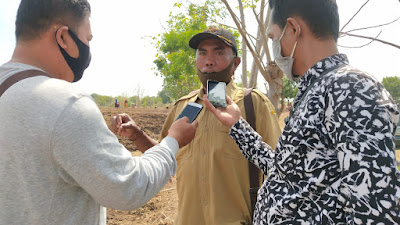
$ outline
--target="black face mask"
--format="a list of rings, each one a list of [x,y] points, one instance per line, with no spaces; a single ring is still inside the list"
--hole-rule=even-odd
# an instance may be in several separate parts
[[[204,87],[207,87],[207,80],[209,80],[209,79],[221,82],[225,82],[227,85],[232,79],[232,75],[231,70],[234,65],[235,61],[235,59],[233,59],[231,63],[224,69],[222,71],[209,73],[204,73],[199,70],[199,68],[197,68],[197,74]]]
[[[79,39],[71,29],[68,29],[68,31],[77,46],[79,51],[79,55],[77,59],[72,57],[57,43],[64,58],[71,69],[74,75],[74,79],[73,82],[75,82],[79,81],[82,77],[85,69],[89,66],[91,59],[91,55],[89,46],[88,46]]]

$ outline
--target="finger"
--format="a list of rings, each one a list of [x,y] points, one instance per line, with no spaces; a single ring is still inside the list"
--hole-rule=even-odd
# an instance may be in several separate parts
[[[198,120],[197,122],[196,120],[192,122],[192,125],[194,125],[196,129],[198,126]]]
[[[116,121],[118,126],[122,124],[122,120],[121,115],[117,115],[116,117]]]
[[[182,120],[186,123],[189,123],[189,118],[186,116],[185,116],[182,118],[180,119]]]
[[[119,115],[121,119],[121,123],[126,123],[130,121],[131,120],[129,116],[125,113],[121,113],[123,114],[119,114]]]
[[[203,100],[207,109],[214,113],[215,113],[216,109],[209,101],[206,94],[205,96],[204,94],[203,99]]]

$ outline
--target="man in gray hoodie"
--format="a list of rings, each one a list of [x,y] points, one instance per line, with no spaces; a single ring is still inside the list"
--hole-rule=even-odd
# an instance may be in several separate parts
[[[159,192],[176,170],[175,155],[180,147],[184,146],[193,139],[198,122],[189,124],[187,118],[177,120],[170,129],[167,137],[140,157],[132,157],[108,128],[100,111],[91,97],[70,85],[81,78],[90,61],[90,52],[89,43],[92,38],[89,18],[90,14],[90,6],[87,0],[22,0],[19,7],[16,22],[16,32],[17,44],[11,60],[0,67],[0,225],[11,224],[32,224],[43,225],[72,224],[77,225],[106,224],[106,207],[124,210],[132,210],[144,204]]]

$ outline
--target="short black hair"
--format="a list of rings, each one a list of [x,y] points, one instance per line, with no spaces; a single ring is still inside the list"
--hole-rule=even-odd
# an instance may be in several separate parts
[[[57,23],[68,26],[73,30],[88,16],[90,16],[91,10],[90,5],[87,0],[21,0],[18,10],[16,20],[16,28],[15,33],[17,40],[23,39],[26,40],[31,40],[40,36],[48,30],[50,26]]]
[[[316,38],[325,39],[333,37],[336,42],[339,35],[339,19],[338,8],[336,0],[270,0],[269,5],[272,10],[272,23],[277,24],[281,29],[285,26],[287,18],[297,16],[304,20],[313,34]]]

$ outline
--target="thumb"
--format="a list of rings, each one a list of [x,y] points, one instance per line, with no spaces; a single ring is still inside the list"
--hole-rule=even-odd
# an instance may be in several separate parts
[[[180,119],[181,120],[185,122],[185,123],[189,123],[189,118],[186,116],[185,116]]]
[[[116,119],[117,125],[121,125],[122,123],[121,115],[119,113],[116,117]]]
[[[228,105],[230,105],[234,103],[232,99],[228,96],[226,96],[226,100]]]
[[[209,101],[207,96],[206,93],[203,97],[203,100],[205,105],[207,109],[213,113],[215,113],[216,109]]]
[[[198,126],[198,120],[197,122],[196,120],[192,122],[192,125],[194,125],[196,129]]]

